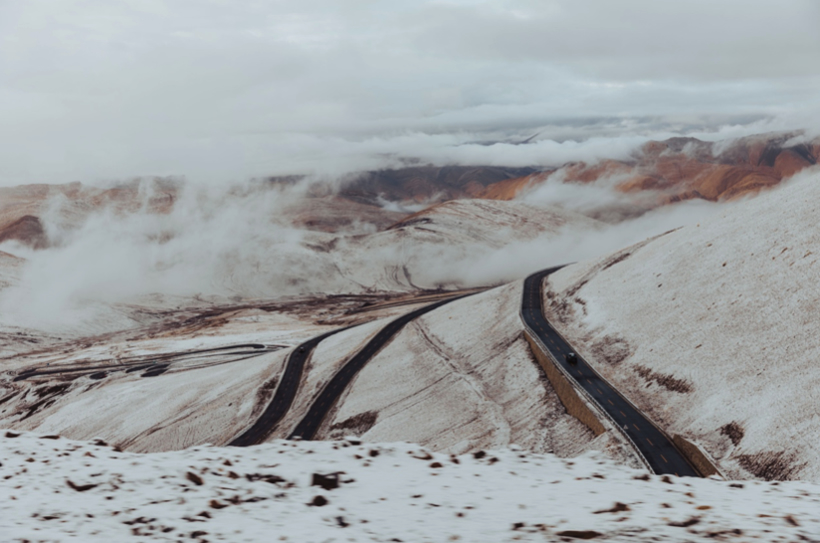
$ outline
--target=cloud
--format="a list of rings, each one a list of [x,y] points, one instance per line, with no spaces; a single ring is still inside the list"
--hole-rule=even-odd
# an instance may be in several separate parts
[[[308,174],[308,181],[337,183],[353,172],[415,163],[557,167],[567,162],[626,158],[645,141],[684,134],[714,141],[760,132],[805,129],[809,135],[820,135],[820,68],[815,59],[820,37],[815,28],[820,6],[812,0],[786,0],[775,5],[761,0],[671,3],[648,0],[446,0],[379,2],[368,0],[286,0],[275,2],[204,0],[31,0],[0,3],[0,185],[70,182],[103,183],[140,176],[185,176],[190,182],[171,214],[95,212],[81,225],[67,229],[57,211],[42,218],[59,246],[30,256],[22,283],[2,296],[7,316],[82,321],[100,316],[96,305],[150,293],[267,296],[307,292],[351,291],[362,287],[339,273],[336,256],[309,248],[322,236],[274,220],[300,192],[258,193],[247,180],[271,175]],[[712,205],[688,203],[627,220],[600,231],[569,230],[553,237],[496,247],[464,246],[450,253],[431,247],[388,248],[373,255],[386,266],[414,262],[417,281],[480,284],[518,277],[523,270],[591,256],[712,212]],[[555,205],[598,216],[606,210],[643,205],[601,183],[581,188],[555,182],[546,183],[524,197],[534,205]]]
[[[557,175],[519,199],[521,217],[548,217],[558,208],[595,216],[610,214],[617,217],[614,226],[586,219],[570,219],[567,227],[537,236],[538,229],[512,228],[508,223],[516,205],[502,202],[498,215],[467,203],[448,215],[431,214],[436,225],[433,230],[377,231],[367,225],[354,225],[351,230],[333,234],[304,230],[291,224],[292,208],[303,208],[308,182],[279,187],[256,183],[216,186],[180,183],[172,208],[163,211],[152,205],[155,183],[142,181],[135,207],[104,205],[82,215],[89,202],[76,203],[57,196],[42,219],[52,247],[35,251],[8,242],[0,249],[26,258],[15,284],[0,291],[0,323],[70,333],[136,326],[123,303],[163,307],[196,297],[220,302],[232,298],[277,298],[294,295],[320,295],[423,288],[483,286],[517,279],[542,267],[596,256],[712,214],[721,206],[702,202],[690,202],[623,220],[645,212],[619,215],[611,210],[628,206],[640,207],[643,195],[624,195],[614,190],[614,179],[585,184],[563,184]],[[395,210],[412,211],[397,204]]]
[[[182,185],[170,212],[158,213],[148,205],[152,195],[152,182],[141,183],[138,208],[127,212],[109,205],[98,207],[79,219],[72,215],[72,203],[64,198],[56,199],[42,218],[48,235],[56,244],[45,250],[33,251],[11,244],[2,248],[27,259],[20,272],[20,282],[0,293],[0,323],[88,330],[99,321],[111,318],[113,304],[136,301],[151,294],[191,298],[198,295],[226,297],[281,296],[313,292],[355,290],[356,286],[338,275],[332,261],[306,244],[311,233],[289,225],[282,216],[285,210],[303,196],[303,186],[268,188],[253,184],[227,187]]]
[[[379,3],[361,0],[326,0],[269,2],[200,0],[159,1],[35,0],[0,3],[0,184],[121,178],[139,175],[186,175],[192,179],[223,182],[270,174],[345,171],[389,163],[384,157],[413,157],[406,141],[424,133],[430,146],[444,138],[445,146],[422,155],[439,163],[483,159],[482,149],[468,142],[518,139],[537,133],[558,143],[620,133],[632,137],[712,130],[763,121],[790,128],[812,128],[818,119],[820,70],[814,58],[820,36],[813,30],[820,6],[809,0],[788,0],[775,7],[761,1],[663,3],[648,1],[443,1]],[[529,149],[505,149],[511,161],[550,163],[559,159],[535,154]],[[490,150],[487,160],[499,160],[499,148]]]

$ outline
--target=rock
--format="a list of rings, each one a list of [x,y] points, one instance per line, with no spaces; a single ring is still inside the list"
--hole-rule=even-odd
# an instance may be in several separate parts
[[[596,538],[601,536],[604,534],[591,530],[565,530],[567,531],[557,532],[556,535],[563,537],[588,540]]]
[[[78,485],[67,479],[66,482],[69,487],[78,492],[83,492],[95,488],[99,484],[92,484]]]
[[[202,478],[198,475],[194,473],[189,471],[190,472],[186,472],[186,479],[187,479],[195,484],[195,485],[200,486],[204,484],[204,482]]]
[[[594,511],[593,514],[614,513],[630,511],[630,507],[626,504],[620,502],[616,502],[612,508],[604,510]]]
[[[323,474],[316,473],[312,474],[311,486],[318,486],[326,490],[331,490],[340,487],[339,476],[342,472],[335,472],[337,473]]]

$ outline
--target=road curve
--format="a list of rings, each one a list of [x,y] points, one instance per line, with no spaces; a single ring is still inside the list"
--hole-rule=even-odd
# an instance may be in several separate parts
[[[352,327],[345,327],[314,337],[294,348],[288,357],[282,377],[270,402],[255,423],[238,436],[228,443],[228,446],[238,446],[242,447],[260,444],[266,440],[273,432],[278,424],[290,408],[295,398],[301,379],[305,363],[307,359],[318,344],[327,337]]]
[[[356,375],[377,352],[401,330],[405,325],[422,315],[453,301],[467,297],[477,293],[464,294],[440,301],[415,310],[396,318],[379,331],[362,349],[346,362],[342,368],[332,377],[312,403],[306,414],[288,438],[292,439],[312,440],[330,410]]]
[[[542,287],[544,277],[561,268],[551,268],[531,275],[525,279],[522,300],[521,314],[525,324],[547,349],[561,367],[609,417],[621,429],[645,460],[654,473],[684,476],[701,477],[672,443],[669,438],[604,380],[582,357],[578,356],[576,364],[570,364],[565,359],[565,355],[570,352],[576,352],[548,322],[544,316]]]
[[[123,371],[130,373],[144,369],[151,369],[168,368],[171,363],[194,359],[221,358],[234,356],[241,357],[231,361],[236,361],[264,354],[279,348],[257,343],[239,344],[213,348],[154,354],[123,357],[117,357],[114,361],[108,360],[101,364],[82,365],[58,364],[54,366],[42,365],[24,370],[14,377],[12,381],[18,381],[45,376],[54,376],[64,374],[74,374],[78,377],[85,375],[97,375],[104,372],[112,372]]]

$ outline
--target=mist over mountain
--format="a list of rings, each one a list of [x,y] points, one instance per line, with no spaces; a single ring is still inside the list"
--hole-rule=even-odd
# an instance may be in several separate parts
[[[817,405],[820,341],[816,332],[820,134],[820,4],[813,0],[652,2],[647,0],[424,0],[415,2],[156,0],[32,0],[0,3],[0,540],[5,541],[552,541],[820,541],[820,429]]]

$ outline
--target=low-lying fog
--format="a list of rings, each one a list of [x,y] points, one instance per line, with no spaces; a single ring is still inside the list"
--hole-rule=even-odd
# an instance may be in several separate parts
[[[546,213],[558,207],[596,219],[567,222],[556,231],[538,233],[521,229],[498,230],[492,243],[481,233],[448,241],[446,231],[436,244],[416,235],[398,236],[371,242],[378,235],[375,225],[355,221],[340,232],[330,233],[307,230],[293,222],[294,208],[309,210],[319,182],[310,178],[289,186],[255,182],[225,186],[180,181],[170,209],[158,209],[148,203],[156,198],[157,184],[150,180],[140,181],[139,207],[126,212],[111,205],[78,211],[76,203],[63,196],[54,198],[41,218],[51,246],[37,251],[9,241],[0,249],[26,259],[16,284],[0,292],[0,321],[10,324],[56,329],[81,326],[84,321],[99,317],[100,308],[116,302],[134,302],[148,294],[189,297],[273,297],[385,290],[384,285],[374,284],[368,271],[404,267],[412,277],[412,284],[426,288],[450,288],[497,284],[521,278],[543,267],[594,257],[666,231],[706,219],[723,206],[696,200],[646,211],[655,195],[650,193],[625,194],[614,189],[616,179],[603,179],[587,184],[564,183],[560,175],[553,175],[549,180],[517,197],[525,216],[535,205]],[[411,212],[419,206],[381,200],[385,210]],[[322,180],[324,192],[335,186]],[[460,228],[470,231],[469,217]]]

